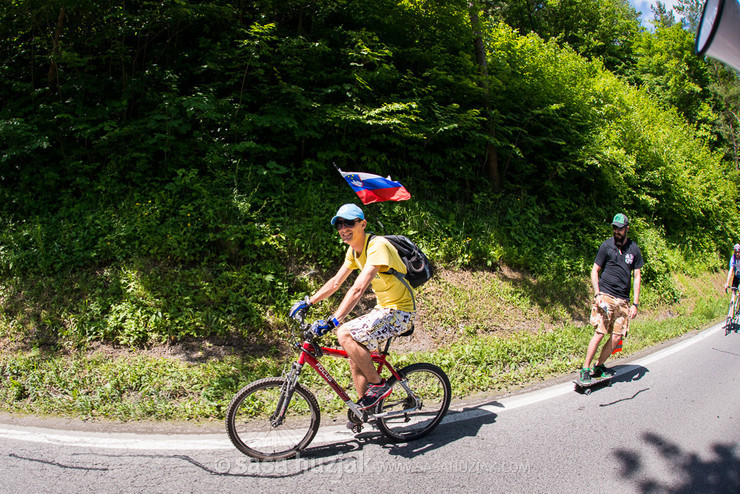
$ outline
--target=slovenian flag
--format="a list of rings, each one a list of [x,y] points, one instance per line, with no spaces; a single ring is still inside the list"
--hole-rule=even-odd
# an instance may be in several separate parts
[[[337,168],[339,172],[349,184],[358,196],[364,205],[377,202],[390,201],[401,201],[410,199],[410,195],[403,185],[398,182],[391,180],[390,177],[384,178],[378,175],[368,173],[356,172],[344,172]]]

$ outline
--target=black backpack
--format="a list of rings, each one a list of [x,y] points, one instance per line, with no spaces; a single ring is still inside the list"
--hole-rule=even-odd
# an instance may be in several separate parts
[[[381,273],[394,275],[408,290],[411,295],[414,310],[416,310],[416,301],[412,287],[416,288],[427,281],[432,277],[434,269],[430,261],[420,248],[412,241],[405,236],[401,235],[382,235],[397,251],[407,270],[405,275],[392,268],[387,271]],[[375,235],[370,233],[366,246],[367,246]]]
[[[425,254],[415,243],[405,236],[401,235],[384,235],[384,238],[390,242],[397,250],[402,261],[406,267],[407,273],[404,275],[392,269],[386,272],[398,277],[403,278],[414,288],[422,285],[432,277],[434,269],[431,263]]]

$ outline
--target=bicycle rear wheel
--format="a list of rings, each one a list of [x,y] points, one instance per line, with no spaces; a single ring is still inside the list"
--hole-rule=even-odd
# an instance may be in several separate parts
[[[281,424],[275,426],[273,421],[283,397],[284,378],[266,378],[254,382],[241,389],[231,401],[226,414],[226,430],[231,441],[238,450],[247,455],[262,460],[274,460],[290,458],[306,447],[314,437],[319,427],[320,419],[319,405],[312,393],[298,383]]]
[[[448,378],[442,369],[429,363],[416,363],[403,368],[399,372],[403,377],[413,394],[409,394],[395,377],[388,380],[393,390],[391,394],[379,402],[376,408],[375,414],[388,414],[378,418],[377,426],[386,436],[396,441],[410,441],[421,437],[429,433],[441,422],[449,407],[451,399],[451,386]]]

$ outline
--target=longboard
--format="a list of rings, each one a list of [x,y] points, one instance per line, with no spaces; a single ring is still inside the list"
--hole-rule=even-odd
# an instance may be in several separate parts
[[[578,379],[574,380],[575,388],[576,391],[580,391],[587,395],[590,395],[593,387],[602,383],[607,382],[611,385],[610,381],[615,376],[609,375],[599,378],[592,378],[589,383],[585,383]]]

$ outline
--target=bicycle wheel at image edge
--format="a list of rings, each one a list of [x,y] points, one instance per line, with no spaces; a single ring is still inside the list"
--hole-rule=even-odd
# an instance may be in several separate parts
[[[399,371],[418,400],[418,405],[415,401],[414,397],[410,396],[397,379],[390,377],[389,382],[393,390],[391,394],[380,401],[376,409],[376,413],[390,413],[403,410],[408,410],[408,412],[378,419],[377,425],[381,432],[390,438],[397,441],[410,441],[421,437],[429,433],[441,422],[449,407],[451,399],[451,386],[448,378],[442,369],[434,365],[426,363],[417,363],[405,367]]]
[[[737,324],[736,319],[738,315],[738,304],[740,301],[740,297],[735,295],[735,298],[730,302],[730,306],[725,327],[725,335],[728,335],[735,328]]]
[[[247,455],[262,460],[274,460],[290,458],[306,447],[314,437],[319,428],[320,420],[319,406],[313,394],[301,385],[297,384],[284,418],[281,424],[275,428],[272,423],[272,417],[276,412],[281,399],[281,394],[285,378],[264,378],[251,383],[240,390],[231,401],[226,414],[226,430],[231,441],[238,450]]]

